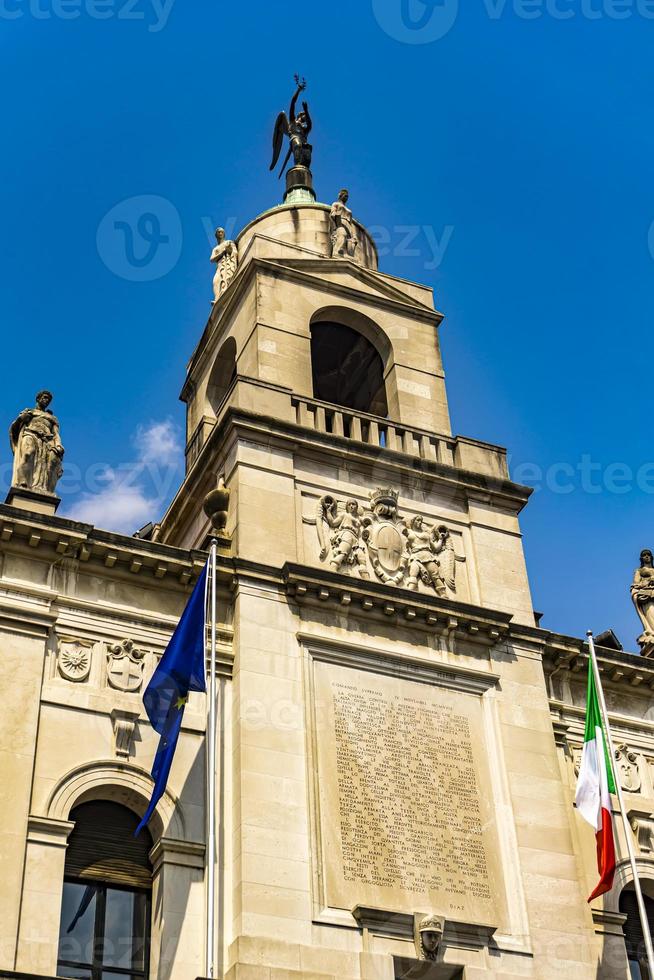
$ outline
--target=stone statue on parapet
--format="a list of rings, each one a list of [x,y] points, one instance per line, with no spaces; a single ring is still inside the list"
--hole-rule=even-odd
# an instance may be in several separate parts
[[[630,592],[637,612],[644,628],[643,634],[637,639],[644,655],[651,656],[651,652],[654,651],[654,558],[651,549],[646,549],[641,552],[640,559],[640,566],[635,572]]]
[[[236,274],[238,263],[238,247],[234,241],[226,239],[225,230],[219,227],[215,232],[215,236],[217,244],[214,248],[211,255],[211,262],[216,264],[217,268],[213,281],[214,305],[229,285]]]
[[[49,408],[53,395],[48,390],[42,390],[37,394],[35,407],[23,410],[11,425],[9,434],[11,448],[14,458],[12,485],[15,487],[54,495],[57,482],[63,473],[62,461],[65,449],[61,443],[58,420]]]
[[[338,200],[333,203],[330,212],[330,233],[331,257],[355,258],[358,241],[352,211],[346,206],[349,199],[349,193],[347,189],[342,189],[338,196]]]
[[[312,129],[312,122],[307,102],[303,100],[302,111],[296,115],[297,101],[300,95],[306,88],[306,81],[295,74],[296,90],[291,100],[288,116],[283,110],[277,117],[273,134],[273,155],[270,167],[271,171],[275,169],[281,153],[284,137],[288,136],[290,143],[287,154],[279,174],[280,180],[292,155],[294,160],[294,166],[310,169],[312,158],[312,147],[307,140]]]

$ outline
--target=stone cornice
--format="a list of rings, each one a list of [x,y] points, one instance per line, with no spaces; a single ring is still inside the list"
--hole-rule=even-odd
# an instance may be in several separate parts
[[[155,875],[165,864],[203,870],[205,865],[205,844],[162,837],[154,845],[149,854]]]
[[[56,616],[51,596],[38,594],[21,584],[14,589],[8,588],[5,582],[0,587],[0,631],[7,632],[45,641],[56,621]]]
[[[43,816],[31,815],[28,820],[28,842],[41,844],[63,848],[67,846],[69,836],[75,825],[74,822]]]
[[[600,674],[607,683],[635,689],[648,689],[654,692],[654,663],[638,654],[598,647],[596,649]],[[586,643],[583,639],[542,631],[544,642],[543,658],[546,674],[565,671],[585,677],[589,657]]]
[[[206,553],[199,550],[189,551],[161,543],[148,541],[99,529],[70,519],[30,512],[3,503],[0,507],[0,550],[5,552],[33,550],[42,559],[63,563],[67,559],[99,569],[103,568],[103,573],[129,580],[132,576],[165,581],[166,588],[186,590],[196,580],[206,561]],[[229,541],[220,541],[221,551],[229,550]]]
[[[282,578],[287,594],[298,603],[356,609],[358,614],[382,621],[401,622],[407,625],[414,625],[438,634],[456,637],[489,647],[495,645],[507,636],[512,616],[508,614],[418,593],[388,585],[341,575],[337,573],[298,564],[286,563],[281,572]]]

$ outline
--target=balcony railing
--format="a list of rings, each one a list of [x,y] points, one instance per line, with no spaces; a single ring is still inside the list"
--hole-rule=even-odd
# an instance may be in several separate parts
[[[348,409],[305,397],[293,396],[292,403],[296,412],[296,420],[299,425],[359,443],[399,452],[422,459],[453,465],[455,440],[451,438],[404,425],[384,418]]]
[[[509,476],[505,450],[500,447],[461,437],[453,437],[424,430],[382,417],[345,408],[334,404],[295,394],[289,389],[255,379],[239,376],[226,394],[218,413],[219,421],[231,405],[249,412],[269,414],[283,422],[293,422],[308,430],[376,448],[401,453],[413,458],[451,466],[487,477],[508,480]],[[197,460],[216,423],[215,419],[205,415],[195,429],[187,446],[187,473]],[[260,397],[261,389],[266,389],[266,397]]]

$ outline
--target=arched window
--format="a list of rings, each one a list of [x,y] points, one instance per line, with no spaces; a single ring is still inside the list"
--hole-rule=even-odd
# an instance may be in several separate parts
[[[361,333],[349,326],[327,320],[321,320],[311,325],[311,349],[314,398],[344,407],[384,417],[388,417],[388,407],[384,379],[384,363],[376,347]]]
[[[636,894],[631,888],[626,888],[620,896],[619,905],[620,912],[628,917],[624,926],[625,939],[631,980],[653,980],[648,971]],[[644,894],[644,900],[651,933],[654,933],[654,900]]]
[[[213,366],[210,377],[207,392],[207,396],[213,412],[216,416],[222,404],[237,375],[236,356],[237,350],[234,338],[228,338],[220,349]]]
[[[79,805],[70,813],[75,826],[70,836],[66,856],[58,957],[57,976],[84,980],[146,980],[148,975],[152,869],[148,857],[153,842],[146,829],[136,839],[133,835],[139,820],[129,809],[111,802],[95,801]]]

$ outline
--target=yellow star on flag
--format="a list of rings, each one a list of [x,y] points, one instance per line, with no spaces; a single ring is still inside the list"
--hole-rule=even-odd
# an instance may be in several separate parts
[[[179,697],[177,698],[176,703],[176,707],[179,711],[180,710],[185,706],[188,700],[188,696],[184,697]]]

